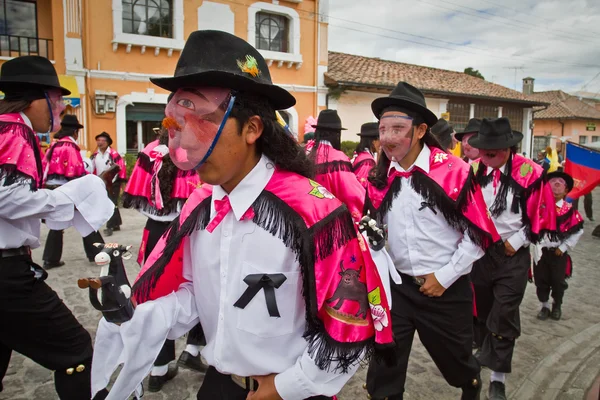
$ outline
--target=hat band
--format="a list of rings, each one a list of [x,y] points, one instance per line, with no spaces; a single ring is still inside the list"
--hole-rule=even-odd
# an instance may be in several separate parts
[[[21,90],[13,91],[5,90],[5,94],[4,101],[24,101],[31,102],[35,100],[44,99],[46,98],[46,94],[44,90],[40,88],[25,88]]]

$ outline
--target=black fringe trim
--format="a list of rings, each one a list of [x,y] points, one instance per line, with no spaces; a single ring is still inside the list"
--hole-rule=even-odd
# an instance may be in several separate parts
[[[147,198],[143,196],[135,196],[125,192],[123,194],[123,208],[130,208],[143,211],[151,215],[161,216],[168,215],[182,208],[187,199],[178,198],[172,198],[160,211],[150,204]]]
[[[146,154],[142,152],[140,152],[139,154],[138,152],[138,157],[137,162],[138,166],[151,175],[153,171],[153,166],[154,162],[150,160],[150,157]]]
[[[74,147],[79,153],[80,149],[78,145],[70,141],[58,141],[50,147],[48,151],[45,156],[48,161],[50,161],[52,157],[54,150],[57,148],[65,146],[69,146]]]
[[[37,185],[34,179],[30,176],[23,173],[18,170],[15,165],[11,164],[4,164],[0,166],[0,180],[4,178],[3,186],[10,186],[16,184],[29,186],[30,191],[37,191]]]
[[[37,190],[41,181],[43,174],[41,154],[35,135],[31,129],[26,125],[20,123],[8,122],[0,122],[0,134],[17,134],[27,141],[27,142],[32,149],[35,157],[39,181],[35,181],[32,177],[28,177],[32,182],[30,188],[32,192]],[[13,183],[24,181],[17,176],[13,178]],[[27,176],[27,175],[20,173],[17,175]],[[8,185],[6,181],[4,185]]]
[[[179,247],[183,238],[190,235],[195,231],[206,228],[210,218],[210,207],[212,196],[210,196],[199,203],[180,227],[180,216],[173,220],[168,229],[166,235],[166,244],[162,254],[157,260],[138,280],[133,286],[132,289],[137,299],[145,299],[149,298],[150,292],[155,288],[159,277],[163,274],[166,267]]]
[[[584,221],[582,221],[574,225],[567,230],[563,232],[558,232],[554,235],[556,235],[556,239],[561,242],[565,240],[574,234],[582,230],[584,225]],[[557,222],[557,224],[557,230],[559,227]]]
[[[379,225],[383,224],[384,217],[391,208],[394,201],[399,194],[402,187],[401,177],[396,177],[392,182],[381,203],[379,208],[375,208],[367,194],[365,201],[365,206],[363,214],[367,216],[367,210],[370,214],[371,218],[375,219]]]
[[[368,163],[372,165],[372,167],[375,167],[376,165],[375,161],[371,159],[365,159],[358,162],[354,165],[353,164],[352,171],[354,172],[363,165],[363,164]]]
[[[69,181],[82,177],[86,175],[84,172],[83,174],[76,176],[72,177],[68,177],[64,175],[60,174],[50,174],[46,177],[46,181],[53,179],[65,179],[68,181]]]
[[[339,161],[335,161],[318,164],[315,167],[315,175],[319,175],[334,172],[346,171],[347,172],[353,172],[352,165],[349,161],[343,161],[337,160]]]

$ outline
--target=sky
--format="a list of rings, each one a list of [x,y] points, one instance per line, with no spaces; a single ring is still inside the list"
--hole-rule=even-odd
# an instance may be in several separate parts
[[[595,0],[364,0],[329,0],[329,50],[458,71],[471,67],[481,72],[485,79],[521,91],[523,77],[535,77],[535,91],[560,89],[570,93],[584,91],[596,94],[600,92],[600,1]]]

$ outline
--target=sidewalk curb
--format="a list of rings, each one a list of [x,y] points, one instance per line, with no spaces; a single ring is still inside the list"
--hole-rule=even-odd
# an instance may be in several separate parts
[[[513,400],[528,400],[541,397],[545,400],[554,400],[561,393],[563,388],[573,375],[582,372],[580,366],[585,365],[589,356],[600,349],[600,323],[597,323],[567,340],[557,347],[555,351],[544,358],[527,376],[521,384],[510,397]],[[585,391],[591,386],[600,371],[600,366],[599,370],[592,374],[593,376],[583,389]]]

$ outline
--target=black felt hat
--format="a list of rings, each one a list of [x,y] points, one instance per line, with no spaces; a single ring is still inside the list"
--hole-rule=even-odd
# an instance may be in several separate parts
[[[372,111],[377,118],[380,118],[384,109],[390,106],[396,106],[416,112],[424,118],[426,124],[431,128],[438,120],[437,116],[427,108],[423,93],[415,87],[405,82],[399,82],[389,96],[375,99],[371,105]]]
[[[478,133],[481,126],[481,120],[476,118],[473,118],[469,120],[467,125],[463,131],[455,134],[455,138],[460,141],[461,141],[464,136],[464,135],[469,134]]]
[[[21,56],[5,62],[0,69],[0,90],[7,92],[11,92],[24,90],[32,88],[38,88],[43,90],[54,89],[60,89],[63,95],[68,95],[72,92],[60,85],[59,79],[55,69],[51,62],[46,58],[39,56]]]
[[[379,138],[379,124],[376,122],[371,122],[369,123],[365,123],[361,125],[361,131],[356,135],[363,137]]]
[[[431,128],[431,133],[435,136],[445,149],[452,147],[452,135],[454,131],[452,126],[444,119],[439,119]]]
[[[64,128],[78,129],[82,129],[84,126],[80,124],[76,115],[69,114],[65,114],[62,119],[61,123],[61,127]]]
[[[314,128],[322,130],[339,131],[348,129],[342,127],[341,120],[336,110],[325,109],[321,111],[318,116],[317,123],[316,125],[310,125]]]
[[[242,39],[226,32],[211,30],[200,30],[192,33],[187,40],[179,58],[173,77],[165,78],[154,78],[150,80],[158,86],[169,91],[174,92],[180,88],[206,86],[219,87],[258,95],[267,98],[272,106],[277,110],[290,108],[296,104],[295,98],[284,89],[273,84],[271,78],[268,66],[259,51]]]
[[[478,134],[469,138],[468,143],[475,148],[487,150],[496,150],[509,148],[519,143],[523,138],[523,134],[512,130],[508,118],[502,117],[503,118],[491,119],[483,118]]]
[[[568,174],[562,171],[557,171],[547,174],[547,179],[549,180],[553,178],[560,178],[564,179],[567,186],[567,192],[569,192],[573,189],[574,185],[574,181],[572,177]]]
[[[106,138],[107,141],[109,146],[111,146],[113,142],[112,138],[110,136],[107,132],[102,132],[102,133],[96,136],[95,139],[96,140],[99,138],[103,137]]]

